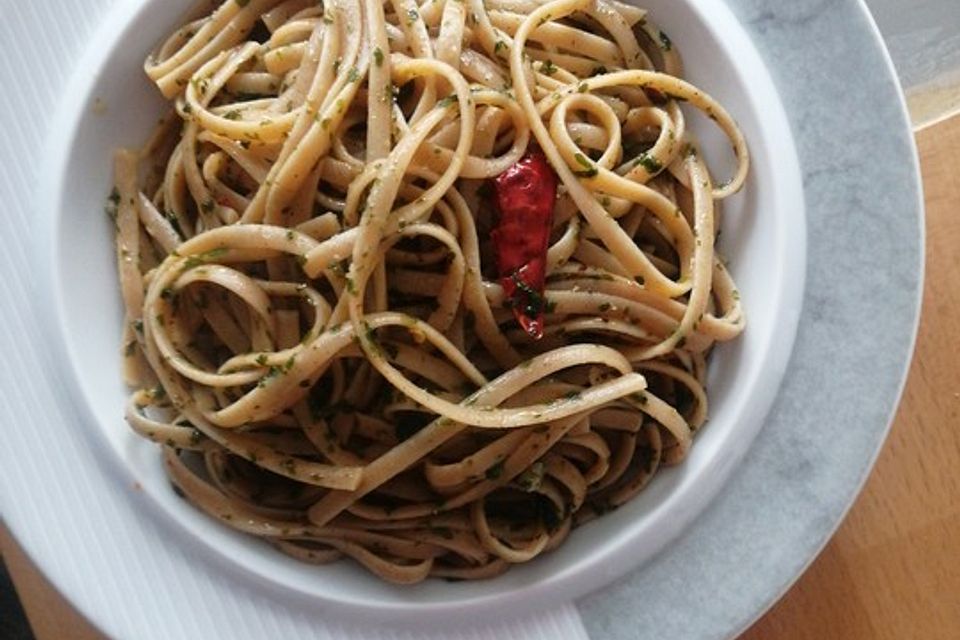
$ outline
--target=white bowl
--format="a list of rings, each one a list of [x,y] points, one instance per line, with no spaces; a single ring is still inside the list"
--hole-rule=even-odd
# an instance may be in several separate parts
[[[144,56],[175,25],[190,3],[153,0],[122,5],[110,17],[112,35],[94,55],[81,91],[68,96],[60,106],[67,133],[52,149],[49,178],[42,185],[53,204],[46,240],[55,261],[50,272],[55,322],[64,358],[71,365],[77,398],[89,412],[77,424],[96,426],[86,433],[120,483],[138,483],[145,495],[143,515],[170,524],[165,530],[186,545],[199,545],[240,570],[227,573],[239,579],[279,584],[340,615],[369,619],[422,619],[424,615],[444,613],[467,619],[495,610],[504,616],[575,598],[617,578],[657,554],[707,506],[749,447],[772,403],[790,355],[800,309],[805,267],[805,237],[803,195],[796,152],[784,112],[765,66],[740,26],[721,0],[651,0],[645,4],[682,53],[690,80],[722,102],[744,128],[754,164],[744,191],[724,204],[721,247],[740,289],[749,322],[743,337],[715,350],[709,374],[710,421],[697,438],[688,459],[678,467],[661,472],[638,499],[575,531],[560,549],[491,580],[463,584],[431,580],[417,586],[400,588],[380,581],[348,561],[320,567],[300,564],[257,540],[236,533],[206,517],[172,494],[156,446],[133,435],[121,416],[127,393],[119,377],[119,345],[122,317],[113,253],[113,227],[102,211],[111,183],[111,151],[119,145],[140,146],[165,104],[141,71]],[[691,122],[720,178],[732,163],[720,134],[707,119],[697,116]]]

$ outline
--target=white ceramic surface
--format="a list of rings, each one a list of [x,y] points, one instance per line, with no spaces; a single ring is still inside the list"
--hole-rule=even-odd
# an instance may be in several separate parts
[[[509,613],[577,597],[638,565],[661,548],[704,507],[748,447],[774,397],[791,348],[802,292],[805,249],[800,175],[786,121],[771,82],[746,37],[728,15],[689,3],[651,2],[650,7],[682,50],[691,80],[715,95],[741,122],[756,160],[744,193],[725,205],[723,249],[729,256],[750,323],[743,339],[719,349],[711,370],[711,422],[698,437],[690,457],[682,466],[663,473],[641,497],[616,513],[581,528],[560,550],[493,580],[452,584],[433,580],[411,588],[385,584],[347,561],[320,568],[297,562],[206,517],[175,496],[161,467],[158,447],[134,435],[121,418],[127,394],[116,369],[105,365],[116,355],[122,317],[116,279],[111,224],[100,214],[111,183],[110,150],[143,141],[160,115],[158,93],[143,76],[142,61],[150,45],[174,26],[187,3],[150,2],[133,15],[120,11],[106,24],[114,35],[86,61],[93,73],[60,104],[62,133],[51,148],[51,178],[39,188],[55,198],[41,213],[54,216],[52,243],[41,254],[54,257],[55,316],[67,347],[62,358],[71,364],[80,403],[90,410],[82,422],[95,448],[104,453],[104,464],[120,464],[128,483],[137,482],[165,515],[180,524],[184,536],[192,536],[260,578],[367,616],[420,617],[424,612],[473,613],[469,609],[496,607]],[[690,125],[702,131],[707,154],[729,175],[733,156],[706,118],[697,116]],[[98,100],[107,110],[88,107]]]

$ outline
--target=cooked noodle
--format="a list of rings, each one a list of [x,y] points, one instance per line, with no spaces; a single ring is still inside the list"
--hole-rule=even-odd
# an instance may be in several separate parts
[[[293,557],[318,564],[347,555],[383,579],[408,584],[433,576],[461,579],[487,578],[559,546],[572,528],[627,501],[640,492],[661,466],[682,461],[707,416],[705,358],[714,342],[732,339],[744,329],[739,294],[716,252],[717,201],[739,190],[749,167],[744,139],[729,115],[713,98],[683,80],[679,53],[641,9],[615,0],[438,0],[362,0],[227,0],[211,14],[197,14],[147,58],[146,73],[174,105],[142,152],[117,151],[113,196],[121,290],[126,313],[125,376],[133,391],[125,414],[134,431],[161,444],[171,482],[191,503],[229,526],[263,538]],[[546,335],[533,341],[515,323],[491,259],[489,181],[515,163],[535,143],[545,154],[561,183],[547,258]],[[727,136],[738,159],[733,177],[716,185],[685,122],[681,101],[711,117]]]

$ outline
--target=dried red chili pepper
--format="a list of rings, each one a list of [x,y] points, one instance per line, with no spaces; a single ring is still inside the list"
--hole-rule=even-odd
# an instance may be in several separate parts
[[[496,207],[499,214],[498,224],[491,233],[501,285],[517,320],[526,333],[535,339],[541,338],[544,330],[543,318],[546,302],[544,297],[546,261],[549,238],[552,227],[557,186],[557,177],[540,149],[531,149],[513,165],[493,180]]]

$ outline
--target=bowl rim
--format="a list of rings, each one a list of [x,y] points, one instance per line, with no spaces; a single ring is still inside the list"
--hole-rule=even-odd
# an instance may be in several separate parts
[[[682,481],[641,521],[593,548],[588,559],[576,560],[551,573],[533,570],[518,584],[510,574],[527,570],[519,567],[486,583],[466,583],[442,589],[459,595],[434,599],[439,589],[428,587],[378,589],[379,582],[367,588],[342,590],[326,585],[328,579],[291,580],[292,572],[278,576],[277,563],[286,561],[267,547],[250,557],[241,551],[252,548],[242,535],[224,532],[211,520],[186,515],[183,505],[158,495],[143,477],[108,452],[101,426],[96,432],[98,456],[124,484],[141,483],[151,518],[175,525],[167,528],[177,537],[220,555],[220,560],[234,565],[254,581],[294,592],[338,608],[348,617],[391,616],[414,620],[429,612],[478,617],[497,608],[538,607],[566,601],[601,587],[650,558],[694,520],[721,487],[761,427],[787,364],[800,312],[800,296],[803,289],[805,249],[803,196],[796,153],[786,117],[766,68],[733,16],[708,2],[686,2],[683,9],[713,35],[715,43],[732,41],[740,66],[736,71],[762,96],[749,100],[764,137],[751,142],[751,148],[777,149],[780,165],[765,187],[773,190],[772,201],[791,215],[778,214],[777,241],[782,257],[770,301],[777,310],[776,323],[785,329],[775,337],[769,332],[760,354],[760,367],[748,367],[741,393],[730,402],[736,402],[737,442],[728,434],[717,457],[698,469],[696,478]],[[107,18],[110,36],[98,51],[78,89],[67,94],[77,99],[61,104],[69,132],[51,152],[58,160],[50,191],[55,196],[53,230],[57,250],[50,255],[63,257],[74,238],[63,224],[65,213],[71,210],[70,174],[84,167],[71,165],[84,119],[93,117],[75,106],[91,103],[115,51],[157,13],[171,14],[171,6],[149,1],[134,4],[136,10],[115,12]],[[65,319],[74,317],[76,309],[66,300],[73,287],[70,276],[74,271],[66,261],[51,266],[54,317],[60,318],[58,349],[63,359],[72,364],[75,403],[85,408],[85,424],[98,424],[92,391],[87,388],[76,345],[86,339],[76,328],[64,326]],[[258,558],[271,555],[269,563]]]

